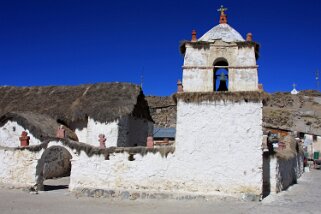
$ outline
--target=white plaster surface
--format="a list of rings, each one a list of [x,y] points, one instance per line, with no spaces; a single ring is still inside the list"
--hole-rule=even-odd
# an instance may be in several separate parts
[[[174,154],[169,154],[167,158],[162,158],[159,153],[154,154],[148,153],[145,157],[138,154],[134,155],[135,161],[129,161],[127,153],[111,154],[108,161],[102,156],[87,157],[83,152],[78,159],[72,161],[72,168],[70,186],[71,190],[85,188],[96,188],[120,190],[142,190],[168,192],[194,192],[206,194],[216,193],[219,191],[235,193],[245,192],[249,193],[260,194],[262,187],[262,154],[261,150],[262,136],[262,103],[243,103],[239,104],[225,103],[217,103],[187,104],[180,101],[178,105],[178,118],[176,142],[176,150]]]
[[[243,37],[234,29],[229,25],[227,24],[220,24],[214,27],[202,36],[198,41],[211,41],[221,39],[226,42],[244,41]]]
[[[27,132],[29,137],[30,137],[29,145],[36,145],[41,143],[40,140],[39,140],[32,135],[29,131],[21,126],[15,121],[11,121],[9,120],[1,127],[0,128],[0,146],[11,147],[16,147],[20,146],[20,142],[19,138],[21,135],[22,131],[26,131]]]
[[[254,91],[258,90],[258,80],[257,69],[230,69],[229,72],[229,91]]]
[[[107,139],[106,143],[106,147],[117,146],[117,142],[119,135],[119,133],[118,120],[111,122],[107,123],[103,123],[96,121],[89,117],[88,119],[87,134],[87,140],[84,142],[93,146],[99,146],[99,142],[98,139],[99,134],[104,134]]]
[[[12,185],[17,187],[34,186],[36,183],[36,169],[38,162],[38,160],[41,156],[41,152],[31,152],[27,150],[14,150],[10,149],[0,148],[0,183]]]
[[[184,59],[183,78],[184,91],[189,92],[208,92],[214,90],[214,68],[211,68],[215,63],[221,59],[225,59],[230,67],[229,69],[228,67],[229,83],[228,87],[229,91],[258,91],[258,75],[255,55],[255,51],[253,47],[248,47],[238,48],[235,43],[227,43],[220,40],[210,44],[208,49],[204,48],[201,49],[195,48],[191,44],[186,44],[186,51]]]
[[[186,69],[185,71],[184,69],[183,81],[184,91],[187,92],[209,92],[213,91],[214,86],[214,82],[213,75],[214,73],[212,69]]]
[[[51,153],[50,157],[46,156],[51,148],[64,148],[63,150],[69,154],[75,161],[79,154],[68,147],[64,146],[60,141],[53,141],[48,144],[47,150],[42,149],[39,151],[30,151],[26,149],[22,150],[17,150],[13,148],[7,147],[0,147],[0,183],[17,187],[33,187],[37,184],[43,185],[44,176],[49,175],[48,173],[51,173],[51,175],[59,175],[59,173],[64,172],[61,166],[65,164],[58,161],[65,161],[65,156],[58,153]],[[50,159],[52,160],[51,164],[49,164]],[[45,153],[43,152],[48,151]]]
[[[76,136],[77,135],[79,143],[80,142],[84,142],[84,144],[87,140],[87,134],[88,132],[86,127],[82,128],[76,128],[75,131]]]

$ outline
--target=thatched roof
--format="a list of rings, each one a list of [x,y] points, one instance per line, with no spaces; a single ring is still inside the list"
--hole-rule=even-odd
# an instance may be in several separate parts
[[[270,96],[266,93],[257,91],[243,91],[239,92],[189,92],[177,93],[173,95],[174,100],[178,100],[180,99],[188,103],[199,103],[205,101],[220,101],[241,102],[245,101],[246,102],[261,102],[261,101],[265,102],[269,97]]]
[[[29,130],[30,133],[41,141],[48,137],[55,137],[57,128],[58,128],[60,124],[58,124],[55,120],[50,117],[46,115],[39,114],[30,112],[26,112],[22,113],[11,112],[4,115],[0,117],[0,127],[8,121],[14,121],[16,122],[24,128]],[[78,140],[77,136],[71,130],[66,127],[65,126],[66,133],[66,137],[73,140]]]
[[[74,121],[86,120],[88,116],[97,121],[104,122],[108,122],[113,121],[126,115],[130,115],[148,120],[152,120],[149,114],[148,105],[144,98],[144,96],[140,86],[128,83],[100,83],[96,84],[91,84],[75,86],[57,86],[35,87],[18,87],[8,86],[0,87],[0,116],[10,112],[31,112],[48,115],[55,119],[67,124]]]
[[[280,141],[284,143],[286,145],[285,149],[280,149],[280,148],[275,151],[276,156],[281,159],[288,160],[295,157],[295,155],[299,154],[299,153],[303,154],[304,150],[303,152],[302,144],[301,146],[298,142],[297,143],[294,137],[290,135],[287,136],[283,138],[285,139],[280,139]]]

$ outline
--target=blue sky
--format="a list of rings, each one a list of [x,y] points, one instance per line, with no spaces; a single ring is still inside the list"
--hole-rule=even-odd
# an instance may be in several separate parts
[[[308,89],[316,89],[315,72],[317,68],[321,71],[321,0],[271,0],[267,1],[249,0],[238,1],[232,0],[148,0],[129,1],[83,0],[0,0],[0,85],[30,86],[35,85],[74,85],[86,83],[105,82],[130,82],[140,84],[142,72],[144,79],[143,89],[146,95],[169,95],[175,92],[177,79],[181,79],[183,59],[179,52],[179,41],[191,38],[191,29],[196,29],[199,37],[218,24],[219,14],[216,10],[222,4],[228,8],[228,23],[245,37],[247,32],[252,32],[255,41],[261,44],[261,53],[258,61],[259,69],[259,79],[267,92],[284,91],[291,91],[293,81],[299,90]]]

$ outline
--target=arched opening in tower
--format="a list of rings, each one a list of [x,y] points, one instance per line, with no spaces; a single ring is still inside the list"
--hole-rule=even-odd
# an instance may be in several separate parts
[[[214,91],[228,91],[228,85],[229,81],[228,76],[228,64],[227,60],[223,58],[218,58],[220,59],[215,60],[214,65],[214,87]]]

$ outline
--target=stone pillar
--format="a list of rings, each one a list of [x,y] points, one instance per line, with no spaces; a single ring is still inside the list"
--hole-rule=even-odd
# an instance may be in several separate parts
[[[147,139],[147,148],[154,148],[154,144],[153,137],[152,136],[148,136]]]
[[[19,138],[20,142],[20,146],[23,147],[29,146],[29,142],[30,138],[27,133],[26,131],[23,131],[20,137]]]
[[[99,148],[103,149],[107,148],[106,147],[105,143],[107,139],[106,139],[104,134],[99,134],[99,140],[98,140],[100,144],[99,147]]]

